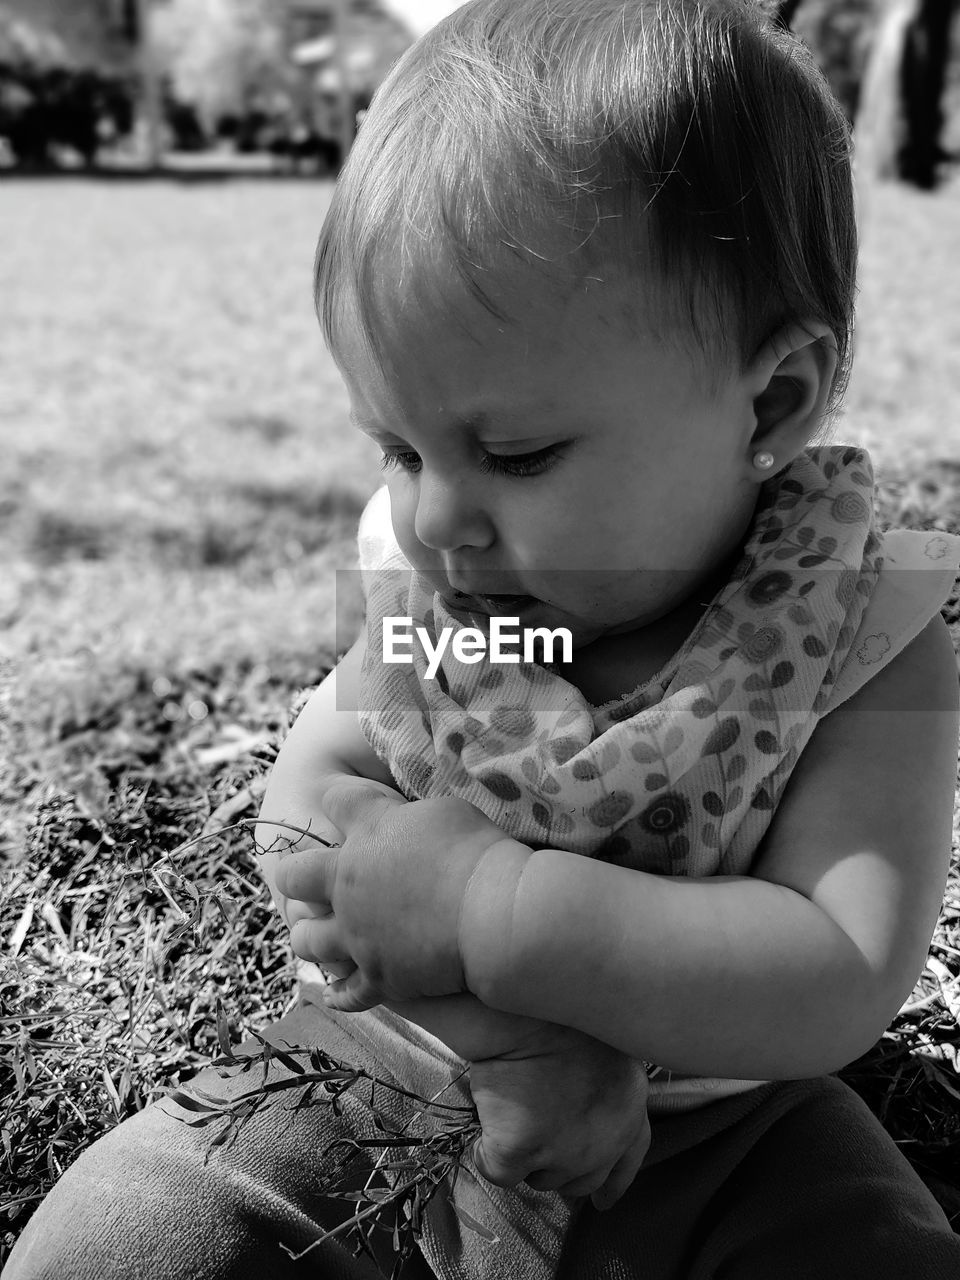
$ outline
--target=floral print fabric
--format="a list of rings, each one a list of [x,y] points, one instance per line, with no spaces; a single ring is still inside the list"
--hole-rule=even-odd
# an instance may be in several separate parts
[[[456,794],[477,806],[510,835],[536,848],[557,847],[654,873],[693,876],[747,873],[794,765],[817,723],[853,641],[883,563],[883,544],[875,526],[872,468],[862,449],[830,445],[809,450],[764,484],[739,564],[676,655],[658,675],[617,701],[596,708],[555,670],[534,663],[465,665],[446,651],[435,679],[426,679],[427,657],[415,643],[412,665],[383,662],[382,623],[384,616],[410,616],[436,638],[444,627],[462,627],[396,551],[368,575],[368,642],[360,696],[360,727],[409,799]]]

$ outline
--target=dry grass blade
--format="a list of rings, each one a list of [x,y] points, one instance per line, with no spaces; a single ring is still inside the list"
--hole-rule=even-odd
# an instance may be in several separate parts
[[[53,798],[36,815],[27,858],[0,880],[0,937],[7,945],[0,959],[0,1094],[6,1098],[0,1138],[0,1261],[38,1200],[80,1152],[109,1128],[158,1098],[231,1043],[226,1006],[240,1019],[261,1023],[280,1016],[292,1001],[293,969],[274,912],[261,886],[250,840],[238,829],[176,854],[161,851],[182,844],[188,830],[200,826],[209,795],[181,773],[146,787],[120,786],[107,816],[95,821],[70,797]]]
[[[207,1152],[230,1144],[238,1131],[260,1108],[271,1105],[279,1093],[298,1091],[297,1107],[327,1106],[336,1110],[348,1091],[358,1104],[375,1136],[338,1137],[321,1152],[321,1163],[338,1154],[341,1164],[350,1165],[351,1153],[364,1157],[353,1176],[333,1176],[322,1193],[326,1198],[357,1205],[354,1213],[300,1251],[281,1246],[298,1261],[332,1238],[359,1253],[372,1253],[371,1237],[375,1230],[389,1234],[399,1266],[409,1257],[419,1236],[425,1208],[445,1181],[455,1179],[463,1168],[461,1160],[481,1133],[476,1113],[473,1107],[424,1098],[314,1049],[289,1045],[286,1050],[254,1033],[261,1050],[235,1053],[228,1039],[226,1051],[212,1063],[225,1076],[238,1076],[260,1066],[261,1084],[227,1100],[189,1086],[168,1091],[167,1097],[188,1115],[176,1117],[193,1128],[223,1122],[213,1133]],[[376,1105],[377,1090],[413,1101],[417,1119],[431,1121],[431,1132],[425,1137],[394,1128]],[[270,1063],[276,1058],[291,1075],[268,1080]],[[491,1239],[496,1238],[468,1215],[461,1215],[465,1225]],[[381,1154],[371,1171],[368,1161],[376,1151]]]

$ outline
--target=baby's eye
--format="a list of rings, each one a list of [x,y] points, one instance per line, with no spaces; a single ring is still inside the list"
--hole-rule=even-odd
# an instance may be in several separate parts
[[[560,458],[563,446],[555,445],[531,453],[510,455],[486,454],[479,465],[483,472],[515,476],[529,476],[543,473]]]
[[[409,474],[418,474],[422,467],[422,463],[418,454],[411,450],[395,450],[393,451],[384,451],[381,458],[380,465],[383,470],[390,470],[398,467]]]

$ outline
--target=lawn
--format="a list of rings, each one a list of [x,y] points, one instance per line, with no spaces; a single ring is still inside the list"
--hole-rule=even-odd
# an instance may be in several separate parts
[[[329,668],[337,648],[335,569],[352,567],[356,517],[379,479],[373,450],[346,426],[346,398],[312,317],[311,260],[330,185],[317,182],[125,183],[76,180],[7,181],[0,195],[8,251],[0,260],[0,319],[5,383],[0,412],[3,573],[0,583],[0,966],[0,1095],[14,1100],[0,1130],[0,1260],[46,1187],[87,1143],[218,1051],[217,1018],[254,1026],[287,1005],[293,984],[289,956],[260,888],[248,834],[241,829],[176,852],[192,836],[248,818],[299,696]],[[869,192],[856,372],[836,438],[866,444],[875,459],[885,522],[960,531],[960,298],[960,178],[933,196],[885,185]],[[960,1143],[957,1009],[960,974],[960,892],[955,869],[929,966],[907,1010],[870,1057],[847,1073],[918,1165],[960,1230],[960,1180],[951,1171]],[[348,601],[345,626],[359,615]]]

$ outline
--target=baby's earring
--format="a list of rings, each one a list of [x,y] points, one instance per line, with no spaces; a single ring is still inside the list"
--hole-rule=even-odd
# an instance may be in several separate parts
[[[756,453],[753,458],[753,465],[760,470],[768,470],[774,466],[775,458],[771,452],[762,451]]]

